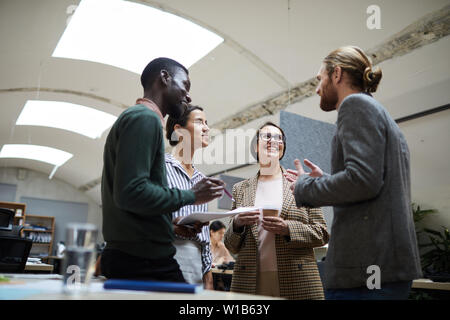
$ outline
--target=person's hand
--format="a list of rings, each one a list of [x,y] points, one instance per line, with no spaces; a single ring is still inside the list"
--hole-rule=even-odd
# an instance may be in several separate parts
[[[323,172],[320,167],[319,167],[307,159],[304,159],[304,164],[311,169],[311,172],[307,173],[304,172],[304,174],[306,174],[310,176],[311,177],[319,177],[323,176]],[[298,161],[299,163],[301,162],[299,161]]]
[[[323,171],[316,165],[310,161],[306,159],[304,159],[304,164],[312,170],[308,173],[304,171],[303,167],[301,164],[300,160],[296,159],[294,161],[295,166],[297,170],[295,170],[287,169],[287,173],[283,175],[285,176],[285,177],[291,184],[290,188],[292,192],[294,191],[295,187],[298,177],[305,174],[311,177],[319,177],[323,176]]]
[[[209,202],[221,196],[225,187],[225,183],[222,180],[214,178],[206,177],[193,186],[192,190],[195,195],[195,201],[194,205],[197,205]]]
[[[259,210],[255,210],[253,211],[243,212],[236,215],[233,220],[233,227],[234,229],[238,229],[244,226],[247,226],[255,224],[259,220],[260,212]]]
[[[198,221],[193,224],[188,226],[184,225],[178,225],[179,220],[180,220],[184,217],[177,217],[172,221],[174,229],[175,234],[187,238],[195,237],[196,235],[197,234],[201,232],[203,227],[209,224],[208,222],[203,223]]]
[[[289,235],[289,229],[287,224],[286,221],[279,217],[270,216],[266,216],[265,218],[264,216],[261,225],[263,229],[269,232],[276,234],[287,236]]]

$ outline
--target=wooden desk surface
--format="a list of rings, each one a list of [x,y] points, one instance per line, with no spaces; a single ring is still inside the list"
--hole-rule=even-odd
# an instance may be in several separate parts
[[[53,265],[42,263],[29,263],[27,262],[24,270],[27,271],[45,271],[52,272],[54,267]]]
[[[420,289],[424,289],[443,290],[450,291],[450,283],[448,282],[433,282],[432,280],[428,279],[418,279],[413,281],[412,288]]]
[[[206,290],[195,294],[189,293],[171,293],[161,292],[118,290],[107,290],[103,289],[104,278],[94,278],[91,282],[91,288],[90,292],[74,296],[62,293],[62,283],[61,276],[57,275],[32,275],[12,274],[11,284],[5,283],[1,284],[0,289],[15,289],[15,291],[23,289],[25,294],[19,299],[32,300],[280,300],[280,298],[227,292],[222,291]],[[33,291],[41,291],[37,293],[26,294],[26,290]]]

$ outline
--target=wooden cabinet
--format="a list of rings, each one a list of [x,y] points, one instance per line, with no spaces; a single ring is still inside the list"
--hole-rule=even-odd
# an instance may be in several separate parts
[[[26,215],[24,219],[24,228],[23,230],[25,238],[31,239],[33,243],[30,253],[30,257],[46,257],[52,255],[53,244],[54,234],[55,218],[53,217],[33,215]]]

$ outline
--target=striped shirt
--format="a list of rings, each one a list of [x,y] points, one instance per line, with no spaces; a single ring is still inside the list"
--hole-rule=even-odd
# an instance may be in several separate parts
[[[166,153],[165,158],[166,170],[168,185],[171,188],[176,188],[185,190],[190,189],[198,182],[206,176],[194,167],[194,173],[192,177],[189,177],[179,161],[171,154]],[[202,254],[202,273],[204,274],[211,270],[212,258],[210,247],[210,239],[209,226],[204,226],[201,232],[192,238],[185,238],[178,235],[174,235],[179,239],[195,241],[199,243],[202,249],[201,256]],[[207,212],[207,203],[199,205],[187,205],[172,213],[172,219],[182,216],[187,216],[195,212]]]

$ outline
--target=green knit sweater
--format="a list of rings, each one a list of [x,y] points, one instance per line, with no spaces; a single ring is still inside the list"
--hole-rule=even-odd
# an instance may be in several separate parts
[[[102,186],[103,234],[108,248],[118,249],[128,254],[150,259],[166,258],[175,253],[175,249],[173,245],[174,235],[171,219],[171,213],[181,207],[195,202],[195,194],[189,190],[169,189],[167,183],[165,166],[163,133],[161,121],[157,114],[145,106],[141,105],[135,105],[122,113],[112,127],[106,141],[104,152],[104,164],[102,180]]]

